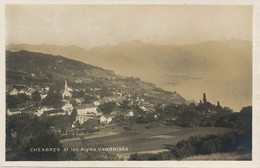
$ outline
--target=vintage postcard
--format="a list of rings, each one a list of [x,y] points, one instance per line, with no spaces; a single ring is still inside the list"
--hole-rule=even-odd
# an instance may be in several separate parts
[[[259,75],[257,48],[259,44],[259,20],[257,3],[243,1],[235,3],[206,1],[193,3],[189,2],[169,1],[134,2],[128,1],[96,1],[39,1],[5,1],[1,3],[1,17],[3,21],[1,25],[2,41],[1,60],[2,68],[1,121],[2,125],[1,146],[1,166],[90,166],[153,167],[186,166],[205,167],[210,166],[226,167],[230,166],[255,167],[259,161],[257,157],[259,146],[258,131],[259,121]]]

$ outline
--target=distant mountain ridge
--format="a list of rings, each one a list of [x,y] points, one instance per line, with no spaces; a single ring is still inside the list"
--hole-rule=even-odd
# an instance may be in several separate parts
[[[63,56],[114,71],[115,73],[128,76],[129,75],[136,76],[147,82],[151,82],[164,89],[172,91],[176,90],[189,99],[195,98],[198,102],[200,98],[201,93],[206,92],[208,96],[213,102],[220,101],[224,104],[238,110],[242,107],[252,104],[252,42],[236,39],[230,39],[232,40],[212,41],[202,43],[185,45],[167,45],[146,43],[139,40],[126,41],[113,46],[100,46],[86,50],[81,48],[56,46],[50,45],[44,47],[40,45],[28,45],[24,44],[18,45],[11,45],[7,46],[7,50],[26,50],[34,52],[38,52]]]
[[[86,51],[85,49],[75,45],[65,46],[54,45],[44,44],[35,45],[31,44],[11,44],[7,46],[6,49],[10,51],[19,51],[24,50],[34,52],[49,54],[56,55],[60,55],[73,59],[78,60],[77,58],[73,58],[75,55],[75,53],[79,53],[76,55],[81,55],[85,53]]]

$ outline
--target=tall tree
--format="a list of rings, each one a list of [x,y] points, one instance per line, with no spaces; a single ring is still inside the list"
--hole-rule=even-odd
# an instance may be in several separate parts
[[[39,92],[37,91],[36,91],[32,93],[31,97],[33,101],[35,101],[39,102],[41,100],[41,96]]]
[[[62,105],[62,98],[60,94],[56,93],[55,92],[51,87],[46,98],[43,100],[42,104],[44,105],[51,106],[55,107],[55,108],[63,106]]]
[[[98,110],[99,110],[104,114],[109,114],[113,111],[116,106],[116,103],[114,102],[107,102],[109,103],[104,103],[100,105],[99,104]]]
[[[77,111],[74,107],[73,110],[70,116],[72,122],[76,120],[77,112]]]
[[[206,104],[207,102],[206,95],[207,94],[203,93],[203,103]]]
[[[217,102],[217,106],[220,107],[220,104],[218,100]]]

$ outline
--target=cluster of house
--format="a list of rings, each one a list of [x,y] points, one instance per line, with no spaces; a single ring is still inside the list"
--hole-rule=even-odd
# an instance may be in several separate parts
[[[35,91],[35,89],[31,88],[21,89],[19,90],[15,88],[13,89],[9,92],[9,95],[13,95],[24,94],[30,97],[32,96],[32,95]]]
[[[116,102],[118,108],[120,107],[120,103],[125,100],[128,100],[130,106],[136,105],[140,107],[144,112],[150,111],[154,111],[154,105],[150,103],[143,98],[138,97],[138,96],[134,98],[132,94],[123,94],[117,90],[113,91],[112,95],[102,98],[100,98],[92,103],[88,104],[83,104],[84,98],[72,98],[73,89],[68,86],[67,81],[65,81],[64,88],[61,93],[63,98],[62,102],[63,102],[62,110],[49,106],[42,106],[35,109],[32,113],[38,116],[40,116],[46,113],[48,117],[49,116],[62,115],[71,115],[73,109],[76,109],[77,113],[75,122],[82,124],[88,120],[91,119],[99,120],[100,124],[110,124],[115,116],[121,111],[119,110],[115,110],[109,115],[104,115],[97,110],[99,105],[104,103],[111,102]],[[23,93],[29,96],[37,89],[31,88],[22,89],[20,90],[14,89],[8,94],[15,95]],[[37,90],[40,94],[43,100],[47,95],[49,90],[49,86],[44,88],[38,88]],[[8,109],[7,112],[8,115],[20,114],[22,112],[21,109],[14,110],[12,109]],[[129,110],[125,117],[133,117],[135,112]],[[72,105],[72,100],[76,102],[77,105]],[[96,89],[95,91],[99,92],[98,88],[93,88],[93,90]],[[81,80],[77,80],[77,83],[81,83]]]
[[[31,98],[33,93],[36,91],[38,91],[40,93],[41,97],[41,99],[44,99],[47,95],[49,91],[49,86],[47,86],[43,88],[38,85],[34,86],[34,88],[32,87],[27,87],[22,85],[21,87],[20,85],[20,89],[15,88],[9,89],[10,90],[6,93],[12,96],[18,95],[20,94],[24,94],[30,97]]]
[[[11,96],[15,96],[23,94],[29,96],[27,97],[32,98],[32,95],[37,91],[40,95],[42,101],[47,95],[49,90],[49,86],[47,86],[43,88],[38,85],[37,85],[33,87],[27,87],[23,85],[17,85],[17,87],[13,88],[11,87],[7,88],[7,90],[6,94],[10,95]],[[28,101],[16,108],[13,108],[7,109],[7,115],[11,115],[23,113],[34,113],[35,109],[34,108],[34,103],[30,101]]]

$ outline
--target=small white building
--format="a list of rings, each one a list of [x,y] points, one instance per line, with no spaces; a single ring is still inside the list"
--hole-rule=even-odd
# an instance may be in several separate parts
[[[75,80],[75,83],[80,84],[82,83],[82,80],[79,78]]]
[[[19,91],[15,88],[8,94],[11,95],[18,95],[19,93]]]
[[[36,90],[32,88],[28,88],[25,92],[26,95],[30,97],[32,96],[32,95],[35,91]]]
[[[78,105],[82,105],[81,104],[84,100],[84,98],[76,98],[75,100]]]
[[[40,97],[41,95],[41,100],[45,99],[47,96],[47,94],[41,94]]]
[[[149,110],[145,107],[143,106],[139,107],[144,111],[148,111]]]
[[[112,117],[108,117],[107,121],[107,125],[108,124],[112,122]]]
[[[107,122],[107,120],[105,116],[101,116],[100,119],[100,123],[102,124],[106,124]]]
[[[22,88],[19,92],[19,94],[26,94],[26,91],[23,89]]]
[[[62,107],[63,111],[69,115],[71,115],[73,109],[73,105],[69,103],[67,103],[63,106]]]
[[[77,111],[77,114],[80,115],[86,115],[93,114],[97,114],[97,107],[94,106],[94,104],[82,104],[84,105],[77,106],[75,107]]]
[[[51,113],[47,115],[49,116],[53,116],[62,115],[66,115],[66,112],[59,112],[55,113]]]
[[[120,101],[119,103],[117,100],[116,105],[120,107],[121,106]]]
[[[108,124],[112,122],[112,117],[110,117],[106,118],[105,116],[101,116],[100,119],[100,124]]]
[[[49,91],[50,87],[48,86],[46,86],[45,89],[47,92]]]
[[[43,107],[38,109],[38,110],[35,114],[39,117],[40,116],[46,111],[54,110],[54,108],[45,106]]]
[[[120,92],[115,92],[112,94],[122,97],[124,95]]]
[[[134,116],[134,112],[132,111],[128,111],[130,112],[126,115],[132,117]]]
[[[93,104],[96,106],[99,106],[101,103],[99,101],[95,101]]]
[[[157,119],[158,119],[158,115],[154,115],[154,118]]]
[[[94,119],[101,115],[102,114],[97,112],[97,107],[94,106],[94,104],[82,104],[84,105],[75,106],[75,108],[77,111],[76,121],[79,121],[80,124],[82,124],[88,120],[92,118],[93,119]]]
[[[90,119],[96,119],[96,118],[90,115],[77,115],[76,117],[76,121],[75,119],[76,123],[77,121],[81,124],[82,124]]]
[[[7,115],[12,116],[10,115],[21,114],[21,110],[20,110],[17,108],[13,109],[8,109],[7,111]]]

